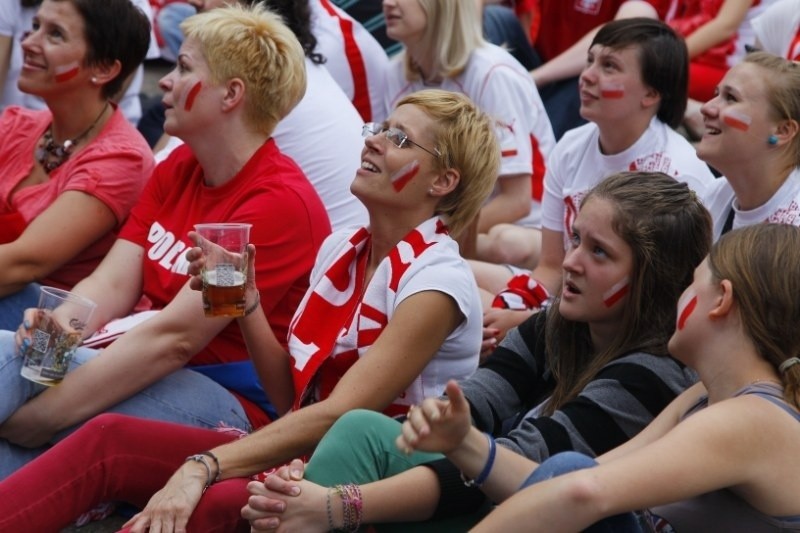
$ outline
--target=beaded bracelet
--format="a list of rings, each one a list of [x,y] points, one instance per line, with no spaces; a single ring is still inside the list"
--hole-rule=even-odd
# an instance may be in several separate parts
[[[475,479],[467,479],[462,472],[461,476],[462,480],[467,487],[480,487],[488,478],[491,472],[496,454],[496,443],[493,437],[488,433],[484,433],[488,441],[489,447],[489,454],[486,462],[482,470]]]
[[[346,485],[335,485],[334,490],[340,497],[342,501],[343,515],[343,524],[341,529],[350,532],[356,532],[360,529],[363,513],[363,501],[360,486],[356,484],[348,484]],[[332,512],[329,516],[330,526],[333,523]]]

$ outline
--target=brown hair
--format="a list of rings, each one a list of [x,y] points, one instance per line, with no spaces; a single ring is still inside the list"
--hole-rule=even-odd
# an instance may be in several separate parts
[[[709,267],[716,281],[726,279],[731,282],[734,300],[739,308],[739,315],[742,326],[760,354],[777,369],[787,360],[793,357],[800,357],[800,336],[798,328],[800,321],[800,227],[780,224],[759,224],[729,232],[721,238],[711,251],[709,257]],[[781,373],[784,389],[784,399],[796,407],[800,407],[800,365],[793,365]]]
[[[639,351],[661,356],[668,355],[667,343],[675,327],[677,302],[683,290],[691,283],[694,269],[707,255],[712,242],[711,219],[709,213],[687,185],[659,172],[622,172],[608,177],[591,190],[583,201],[582,206],[598,197],[609,201],[614,207],[613,229],[631,248],[633,260],[627,303],[622,315],[620,333],[604,351],[596,352],[591,344],[588,324],[565,319],[558,311],[558,299],[550,308],[547,323],[547,350],[551,357],[556,386],[545,410],[548,415],[577,396],[605,365],[621,356]]]

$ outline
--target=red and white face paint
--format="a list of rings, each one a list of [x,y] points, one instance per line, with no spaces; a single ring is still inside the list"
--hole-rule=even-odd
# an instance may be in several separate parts
[[[402,191],[405,187],[418,173],[420,169],[420,164],[418,160],[414,160],[404,166],[396,172],[391,175],[390,178],[392,185],[396,192]]]
[[[625,94],[624,85],[620,83],[616,82],[604,82],[600,84],[600,93],[602,98],[611,99],[619,99],[623,98]]]
[[[676,326],[677,330],[682,330],[685,326],[688,320],[693,313],[697,305],[697,296],[693,290],[687,290],[680,299],[678,303],[678,314]]]
[[[749,115],[743,113],[732,109],[726,109],[722,115],[722,121],[727,125],[735,129],[742,131],[746,131],[749,129],[752,119]]]
[[[80,71],[80,63],[76,61],[65,65],[61,66],[57,66],[54,68],[55,78],[56,83],[63,83],[69,81],[73,79],[77,76]]]
[[[629,291],[630,278],[626,276],[603,294],[603,302],[606,307],[610,308],[620,301]]]
[[[185,111],[190,112],[194,104],[196,98],[198,94],[202,88],[202,82],[198,81],[192,87],[186,94],[183,107]]]

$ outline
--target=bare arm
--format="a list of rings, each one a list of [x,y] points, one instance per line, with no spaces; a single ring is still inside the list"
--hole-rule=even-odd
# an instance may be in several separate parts
[[[499,176],[497,183],[499,193],[481,208],[478,224],[478,233],[486,233],[493,226],[500,223],[512,223],[528,214],[531,206],[531,174],[517,174],[513,175]]]
[[[83,421],[130,397],[149,385],[183,366],[229,322],[229,318],[204,318],[200,292],[190,290],[187,284],[159,314],[125,334],[104,350],[102,354],[71,372],[58,387],[50,388],[25,404],[3,425],[0,434],[13,442],[35,445],[45,441],[54,433]],[[96,301],[100,310],[89,326],[92,330],[112,316],[126,313],[139,298],[141,281],[134,272],[141,272],[141,247],[122,240],[117,242],[107,258],[93,275],[76,286],[75,291]]]
[[[735,34],[745,17],[748,10],[753,5],[753,0],[725,0],[716,16],[711,20],[685,38],[690,58],[696,57],[716,45],[728,39]]]
[[[44,278],[72,259],[80,252],[114,228],[117,223],[115,215],[105,203],[93,196],[77,191],[68,191],[63,193],[44,211],[32,221],[22,234],[14,241],[0,246],[0,297],[6,296],[19,290],[27,284]],[[59,227],[59,231],[52,230]]]
[[[769,412],[770,405],[761,399],[744,397],[725,401],[689,417],[661,437],[645,446],[593,468],[563,475],[527,488],[509,499],[479,525],[476,531],[496,531],[524,520],[535,531],[578,531],[604,517],[624,512],[682,500],[722,488],[737,487],[746,493],[764,483],[769,462],[783,462],[775,444],[778,412]],[[772,479],[770,483],[776,493],[780,491]]]
[[[602,25],[591,30],[569,48],[557,56],[530,72],[537,86],[541,87],[550,83],[578,76],[581,72],[586,63],[586,57],[592,41]],[[658,18],[656,11],[649,3],[642,1],[627,1],[621,5],[615,16],[615,20],[626,18],[639,17]]]
[[[562,272],[561,265],[565,256],[563,236],[562,232],[542,228],[542,244],[540,260],[537,266],[532,273],[532,277],[544,285],[550,294],[554,295],[558,293],[561,286]]]

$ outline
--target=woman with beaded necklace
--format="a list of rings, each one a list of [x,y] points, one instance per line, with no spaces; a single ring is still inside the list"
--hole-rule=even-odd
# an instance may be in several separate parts
[[[127,0],[45,0],[34,17],[32,27],[22,42],[23,64],[18,83],[20,91],[43,98],[48,108],[39,112],[11,106],[0,115],[0,234],[0,329],[14,329],[19,323],[24,309],[37,305],[39,283],[68,289],[92,272],[113,243],[115,230],[119,228],[136,200],[154,165],[147,144],[110,100],[120,91],[127,76],[143,61],[149,42],[150,29],[147,17]]]

